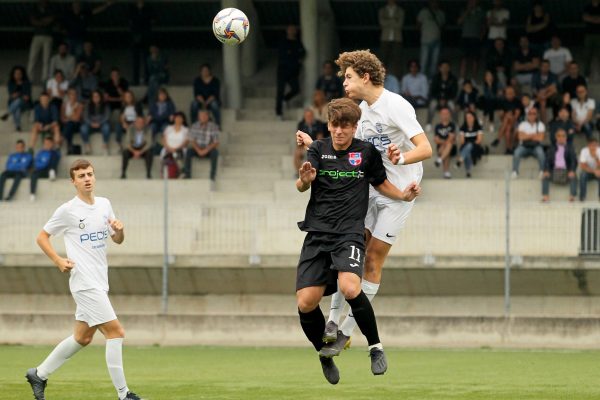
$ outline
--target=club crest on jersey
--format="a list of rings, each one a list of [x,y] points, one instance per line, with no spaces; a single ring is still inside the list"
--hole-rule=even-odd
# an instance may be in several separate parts
[[[383,131],[383,127],[381,123],[378,122],[375,124],[375,128],[378,133],[382,133]]]
[[[348,156],[349,162],[352,166],[357,166],[361,164],[362,162],[362,154],[359,152],[350,152]]]

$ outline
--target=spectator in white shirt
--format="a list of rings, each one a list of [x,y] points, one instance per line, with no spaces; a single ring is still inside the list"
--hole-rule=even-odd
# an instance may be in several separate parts
[[[571,100],[572,115],[572,119],[575,125],[576,133],[584,133],[588,139],[593,135],[593,124],[592,122],[596,106],[595,100],[588,97],[588,91],[586,85],[578,85],[576,91],[577,98]]]
[[[161,152],[161,158],[163,159],[169,157],[176,159],[183,160],[188,143],[189,135],[189,131],[187,127],[185,116],[181,111],[174,114],[174,123],[166,128],[163,135],[163,148]]]
[[[543,173],[545,159],[545,155],[542,143],[545,133],[545,127],[543,123],[538,120],[538,110],[532,107],[527,113],[526,120],[519,124],[517,130],[517,135],[519,142],[519,146],[515,149],[513,157],[513,167],[512,178],[515,179],[518,177],[520,162],[522,158],[533,156],[538,160],[539,168],[541,177]]]
[[[559,77],[560,81],[567,75],[567,71],[569,64],[573,59],[570,50],[566,48],[561,46],[561,39],[557,35],[553,35],[551,41],[551,48],[545,51],[543,55],[543,59],[550,61],[550,71]]]
[[[587,184],[588,180],[598,180],[599,184],[598,194],[600,200],[600,149],[596,138],[590,138],[586,147],[581,150],[579,158],[580,174],[579,178],[580,182],[580,190],[579,197],[580,201],[585,201],[587,193]]]
[[[59,70],[55,70],[53,78],[48,80],[46,84],[46,90],[51,98],[51,102],[56,108],[60,110],[63,100],[69,87],[69,82],[65,78],[63,71]]]
[[[503,0],[494,0],[492,9],[487,12],[487,24],[489,28],[488,35],[487,35],[489,48],[492,48],[496,39],[500,39],[507,40],[507,27],[510,16],[510,12],[507,8],[503,7]]]
[[[400,93],[414,108],[427,106],[428,99],[429,87],[427,78],[424,74],[420,72],[420,68],[419,63],[415,60],[411,60],[408,65],[409,73],[404,76],[401,82]]]
[[[388,66],[390,72],[399,72],[402,64],[400,59],[402,43],[403,39],[402,35],[402,31],[404,23],[405,13],[402,7],[398,6],[396,0],[388,0],[386,6],[380,8],[378,14],[379,25],[381,29],[380,45],[381,61]]]

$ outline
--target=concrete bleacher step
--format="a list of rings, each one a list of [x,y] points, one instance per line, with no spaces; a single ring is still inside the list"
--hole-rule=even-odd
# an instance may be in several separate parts
[[[242,180],[246,179],[251,180],[255,180],[259,182],[263,182],[265,180],[273,180],[281,178],[281,171],[277,168],[270,169],[258,168],[252,168],[250,165],[245,167],[229,167],[225,168],[219,175],[219,179],[238,179]]]
[[[254,121],[277,120],[277,116],[274,109],[261,108],[263,109],[242,109],[238,111],[237,116],[238,120],[243,121]],[[283,115],[284,120],[295,121],[296,122],[302,118],[302,108],[292,108],[284,110]]]
[[[273,180],[269,179],[245,179],[237,177],[233,179],[219,177],[216,182],[216,188],[218,192],[237,193],[243,192],[246,193],[268,193],[273,191]]]
[[[243,104],[245,109],[253,110],[266,109],[275,109],[275,97],[266,97],[246,97]]]
[[[281,163],[281,156],[277,155],[278,154],[272,155],[257,155],[235,154],[226,154],[223,158],[223,164],[226,168],[233,167],[240,167],[251,168],[259,166],[262,168],[271,168],[269,169],[279,168]]]
[[[237,121],[232,124],[232,136],[239,134],[244,135],[249,134],[247,135],[261,134],[265,136],[270,136],[276,134],[283,133],[285,134],[290,132],[295,133],[296,132],[295,128],[297,124],[297,121],[280,121],[274,118],[270,119],[255,121]]]
[[[238,143],[232,142],[227,149],[227,154],[232,155],[238,154],[251,155],[259,155],[263,154],[272,155],[276,155],[287,154],[291,152],[291,144],[279,144],[275,143],[261,144],[248,144]]]
[[[267,98],[272,98],[272,106],[274,107],[275,100],[276,96],[276,87],[273,83],[273,85],[260,85],[252,86],[248,85],[243,87],[243,92],[244,96],[250,98],[254,97]]]

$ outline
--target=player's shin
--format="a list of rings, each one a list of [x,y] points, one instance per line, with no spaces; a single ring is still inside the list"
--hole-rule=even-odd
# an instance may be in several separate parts
[[[321,309],[318,305],[314,310],[304,313],[299,310],[298,311],[300,319],[300,323],[304,332],[308,339],[313,345],[318,352],[324,345],[322,338],[325,327],[325,319]]]
[[[328,320],[333,322],[337,325],[339,325],[339,321],[344,307],[344,303],[345,299],[338,285],[338,291],[331,296],[331,303],[329,315]]]
[[[360,294],[353,299],[346,299],[352,309],[352,313],[361,331],[366,338],[370,347],[374,346],[381,347],[375,315],[370,302],[365,293],[361,290]]]
[[[380,284],[370,282],[363,279],[361,285],[362,290],[370,301],[372,301],[378,291]],[[345,319],[340,328],[340,329],[344,335],[350,337],[357,325],[354,316],[350,313]]]
[[[50,354],[42,363],[41,365],[37,367],[37,374],[39,378],[45,380],[76,353],[83,347],[75,340],[73,334],[56,346],[54,350]]]
[[[106,363],[111,379],[120,399],[124,399],[126,396],[129,390],[127,386],[124,374],[122,356],[122,350],[123,338],[106,339]]]

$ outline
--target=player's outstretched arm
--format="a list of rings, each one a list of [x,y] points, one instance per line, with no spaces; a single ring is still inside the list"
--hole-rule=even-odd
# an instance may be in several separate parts
[[[303,192],[309,189],[311,185],[312,181],[314,181],[316,177],[316,170],[309,161],[304,162],[299,170],[299,177],[296,182],[296,186],[298,191]]]
[[[51,260],[59,269],[62,272],[70,272],[75,265],[75,264],[72,260],[65,258],[59,256],[54,249],[50,241],[50,235],[46,231],[42,230],[36,239],[38,245],[42,250]]]
[[[120,220],[116,219],[109,219],[109,224],[114,233],[111,237],[114,243],[121,244],[124,240],[124,226],[122,222]]]
[[[299,130],[296,133],[296,141],[298,146],[304,146],[307,150],[313,141],[311,137],[306,133]]]
[[[396,144],[391,144],[388,146],[387,153],[388,158],[392,163],[396,165],[399,163],[402,165],[406,164],[410,164],[422,161],[431,157],[432,155],[432,147],[425,133],[421,133],[411,138],[411,141],[416,147],[408,152],[402,153]]]
[[[409,202],[413,200],[420,195],[421,191],[421,187],[415,182],[410,183],[403,191],[399,189],[388,180],[386,179],[383,183],[379,185],[374,187],[378,192],[391,199]]]

